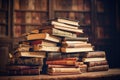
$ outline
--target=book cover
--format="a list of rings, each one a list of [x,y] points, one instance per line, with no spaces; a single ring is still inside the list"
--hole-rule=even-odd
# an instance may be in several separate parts
[[[31,41],[31,45],[34,46],[45,46],[52,47],[56,47],[57,45],[57,43],[45,40],[33,40],[35,41]]]
[[[51,24],[54,25],[60,26],[63,27],[63,26],[67,28],[78,29],[78,27],[77,26],[73,26],[71,25],[65,24],[62,22],[55,21],[51,21]]]
[[[51,65],[55,64],[53,65],[75,65],[76,63],[76,61],[74,60],[55,60],[51,61],[46,61],[46,64],[48,65],[52,64]]]
[[[85,62],[85,65],[86,63],[88,67],[91,67],[103,65],[107,65],[108,64],[107,60],[102,60],[104,61],[97,61]]]
[[[61,50],[61,52],[65,53],[69,53],[80,52],[81,52],[94,51],[93,47],[89,47],[79,48],[66,48],[62,47]]]
[[[37,34],[31,34],[27,36],[27,40],[31,40],[44,39],[50,41],[57,42],[57,43],[61,41],[61,38],[54,36],[51,35],[47,33],[41,33]]]
[[[102,65],[98,66],[88,67],[87,71],[89,72],[100,71],[105,71],[109,70],[109,65]]]
[[[103,61],[107,59],[104,57],[101,58],[82,58],[82,61],[85,62],[98,61]]]
[[[42,69],[27,69],[23,70],[18,70],[20,71],[12,70],[8,71],[8,74],[11,75],[39,75],[41,70]]]
[[[56,29],[57,28],[53,28],[49,29],[45,29],[41,30],[41,32],[46,33],[47,33],[57,36],[63,37],[67,37],[76,38],[77,36],[77,34],[70,32],[62,30]]]
[[[105,51],[92,51],[90,52],[80,53],[80,57],[89,58],[102,57],[106,57],[106,55]]]
[[[16,52],[14,56],[17,57],[40,57],[45,58],[46,56],[46,52],[17,52],[17,54]]]
[[[80,25],[79,21],[67,19],[68,18],[58,18],[57,21],[63,23],[76,26],[80,26]]]
[[[48,71],[48,73],[81,73],[80,68],[49,68]]]
[[[60,52],[60,47],[55,46],[57,47],[47,46],[35,45],[33,47],[34,51],[41,51],[54,52]]]
[[[8,65],[23,65],[26,66],[24,65],[29,66],[42,66],[43,64],[43,58],[39,57],[41,58],[28,58],[24,57],[26,58],[10,58],[8,61]]]

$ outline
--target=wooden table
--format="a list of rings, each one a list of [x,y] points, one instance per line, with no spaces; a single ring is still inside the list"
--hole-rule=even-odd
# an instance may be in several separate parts
[[[93,72],[89,72],[80,74],[66,75],[59,75],[53,76],[45,74],[47,75],[38,75],[24,76],[0,76],[0,80],[120,80],[120,69],[110,69],[107,71]]]

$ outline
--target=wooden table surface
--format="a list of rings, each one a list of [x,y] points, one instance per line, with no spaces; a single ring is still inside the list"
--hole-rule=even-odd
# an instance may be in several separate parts
[[[56,75],[52,76],[54,75],[50,76],[52,75],[48,75],[46,74],[47,75],[43,75],[41,74],[42,75],[38,75],[24,76],[0,76],[0,80],[120,80],[120,69],[109,69],[108,71],[104,71],[94,72],[90,72],[79,74],[65,75]]]

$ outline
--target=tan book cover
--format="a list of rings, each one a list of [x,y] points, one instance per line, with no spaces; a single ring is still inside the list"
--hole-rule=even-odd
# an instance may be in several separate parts
[[[102,58],[82,58],[82,61],[85,62],[98,61],[103,61],[107,59],[104,57]]]
[[[55,47],[47,46],[35,45],[33,47],[34,51],[41,51],[54,52],[60,52],[60,47]]]
[[[94,51],[93,47],[89,47],[77,48],[66,48],[62,47],[61,50],[61,52],[66,53],[81,52]]]
[[[53,73],[81,73],[80,68],[52,68],[48,69],[48,72]]]
[[[51,21],[51,23],[52,25],[63,26],[67,28],[78,29],[78,27],[76,26],[74,26],[62,23],[62,22],[55,21]]]
[[[61,38],[54,36],[50,35],[47,33],[40,33],[38,34],[31,34],[27,36],[27,40],[31,40],[44,39],[49,41],[58,42],[56,43],[61,42]]]
[[[46,56],[46,52],[17,52],[16,54],[15,52],[15,57],[40,57],[45,58]]]

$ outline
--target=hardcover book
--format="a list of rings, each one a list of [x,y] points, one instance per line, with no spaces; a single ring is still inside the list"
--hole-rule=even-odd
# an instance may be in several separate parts
[[[66,48],[62,47],[61,50],[61,52],[65,53],[69,53],[80,52],[81,52],[94,51],[93,47],[89,47],[79,48]]]
[[[41,32],[46,33],[47,33],[57,36],[63,37],[67,37],[76,38],[77,36],[77,34],[70,32],[62,30],[61,30],[54,28],[50,28],[52,29],[47,29],[41,30]]]
[[[54,36],[51,35],[47,33],[41,33],[37,34],[31,34],[27,36],[27,40],[31,40],[44,39],[50,41],[57,42],[57,43],[61,41],[61,38]]]
[[[17,57],[40,57],[45,58],[46,56],[46,52],[17,52],[17,54],[16,52],[14,56]]]
[[[98,66],[88,67],[87,71],[89,72],[100,71],[107,71],[109,69],[109,65],[102,65]]]

